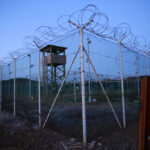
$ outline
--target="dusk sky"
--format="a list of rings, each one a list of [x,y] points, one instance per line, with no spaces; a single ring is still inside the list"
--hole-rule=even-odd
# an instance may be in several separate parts
[[[32,35],[37,28],[38,27],[43,25],[50,26],[57,26],[57,18],[62,15],[69,14],[73,13],[73,12],[81,9],[85,6],[89,4],[94,4],[103,12],[109,17],[109,24],[112,26],[116,26],[121,23],[125,22],[131,25],[133,33],[136,35],[140,35],[144,37],[149,45],[150,45],[150,1],[148,0],[77,0],[73,1],[69,0],[30,0],[0,0],[0,20],[1,18],[0,25],[0,59],[7,56],[9,52],[16,50],[23,47],[23,38],[29,35]]]

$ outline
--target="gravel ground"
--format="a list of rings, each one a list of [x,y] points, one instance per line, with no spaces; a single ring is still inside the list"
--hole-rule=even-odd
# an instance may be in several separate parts
[[[21,108],[20,106],[17,115],[18,117],[14,118],[11,114],[4,112],[0,114],[0,149],[5,150],[15,149],[20,150],[79,150],[86,149],[82,143],[82,117],[81,108],[80,104],[63,106],[61,105],[57,105],[54,110],[45,128],[38,128],[37,123],[37,111],[28,108],[29,106],[24,104]],[[136,150],[138,143],[138,108],[134,106],[128,107],[127,114],[127,129],[120,129],[115,120],[110,110],[104,105],[87,105],[87,130],[88,140],[87,149],[90,150]],[[122,119],[120,111],[120,107],[116,106],[115,108],[120,120]],[[42,117],[44,118],[47,115],[45,110]],[[31,110],[26,112],[25,109]]]

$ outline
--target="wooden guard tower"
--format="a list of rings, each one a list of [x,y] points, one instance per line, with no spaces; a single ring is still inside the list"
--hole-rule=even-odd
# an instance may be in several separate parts
[[[65,69],[66,61],[65,50],[67,49],[66,47],[62,47],[54,45],[48,45],[44,47],[41,49],[42,55],[43,53],[42,58],[42,71],[43,83],[49,84],[52,83],[57,82],[57,80],[62,80],[64,78],[65,74]]]

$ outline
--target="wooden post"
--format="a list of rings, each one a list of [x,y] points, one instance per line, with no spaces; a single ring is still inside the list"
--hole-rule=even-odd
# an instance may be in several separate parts
[[[145,76],[141,78],[141,93],[140,104],[141,102],[140,112],[139,129],[139,149],[137,150],[150,150],[150,77],[146,76]]]

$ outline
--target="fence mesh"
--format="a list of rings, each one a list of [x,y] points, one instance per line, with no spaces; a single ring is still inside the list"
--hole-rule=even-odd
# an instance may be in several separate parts
[[[89,55],[100,79],[112,104],[122,125],[122,105],[121,101],[122,95],[121,90],[120,67],[120,57],[118,44],[111,41],[100,38],[88,32],[84,32],[84,48],[88,51],[89,49]],[[56,104],[48,121],[47,126],[68,136],[82,137],[81,92],[80,63],[80,51],[66,80],[58,98]],[[87,109],[87,118],[88,138],[94,138],[100,135],[104,135],[108,132],[119,128],[117,123],[110,108],[106,98],[100,86],[93,70],[85,54],[84,55],[84,63],[85,85]],[[27,119],[32,122],[37,124],[39,115],[38,112],[38,50],[37,50],[16,60],[16,115]],[[123,76],[125,93],[126,115],[127,125],[137,125],[139,108],[140,88],[140,76],[149,75],[150,58],[142,54],[129,49],[121,45],[122,54]],[[51,69],[51,66],[44,66],[42,63],[42,52],[41,54],[41,95],[42,123],[43,123],[54,99],[57,93],[64,76],[60,75],[59,68],[56,72],[56,81],[44,80],[46,78],[43,73],[43,68]],[[2,67],[2,93],[3,105],[2,109],[13,112],[14,81],[14,62],[12,62]],[[64,47],[66,47],[66,61],[65,70],[67,71],[78,48],[80,43],[79,32],[76,32],[49,44]],[[47,72],[47,77],[52,75]],[[136,132],[131,136],[135,136]],[[90,43],[86,40],[89,39]]]

